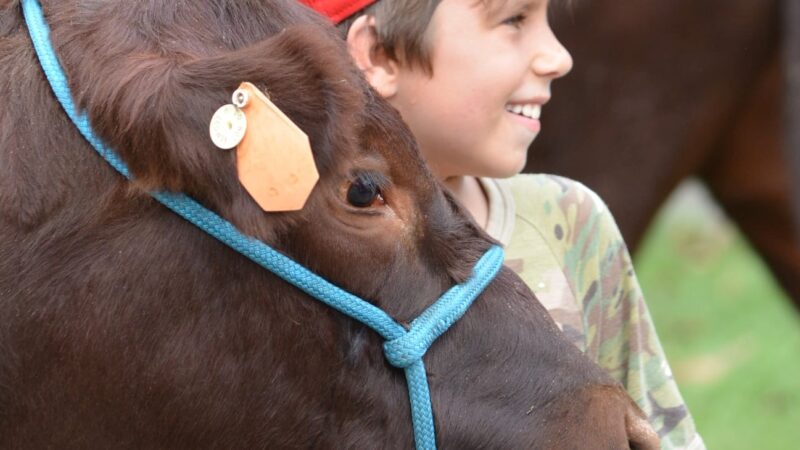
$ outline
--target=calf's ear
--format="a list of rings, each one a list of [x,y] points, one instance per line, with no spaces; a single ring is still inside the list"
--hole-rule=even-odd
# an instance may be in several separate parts
[[[324,173],[332,163],[333,150],[354,146],[357,112],[364,108],[366,85],[350,60],[343,42],[332,33],[315,26],[294,26],[268,39],[238,50],[226,51],[207,57],[143,54],[130,55],[99,73],[91,89],[83,89],[84,94],[80,101],[86,108],[97,133],[120,154],[133,173],[137,187],[149,190],[160,189],[185,192],[207,203],[224,204],[243,192],[236,176],[236,153],[216,148],[209,137],[209,122],[218,107],[231,102],[231,95],[244,80],[267,92],[273,103],[309,136],[320,173]]]

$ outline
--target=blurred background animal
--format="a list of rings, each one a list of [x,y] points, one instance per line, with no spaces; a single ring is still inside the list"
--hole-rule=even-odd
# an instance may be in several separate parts
[[[800,143],[798,139],[799,117],[795,117],[794,129],[785,130],[785,109],[798,112],[799,94],[788,95],[789,81],[800,84],[800,72],[788,81],[789,59],[800,60],[799,25],[798,8],[793,0],[674,0],[669,2],[594,0],[573,2],[553,17],[555,31],[577,61],[572,72],[553,86],[559,92],[545,109],[543,132],[531,150],[526,171],[554,173],[575,178],[597,191],[610,207],[632,252],[638,247],[656,212],[675,187],[687,177],[698,177],[763,258],[796,306],[800,309],[800,254],[795,207],[800,199]],[[788,145],[784,137],[791,136],[792,145]]]

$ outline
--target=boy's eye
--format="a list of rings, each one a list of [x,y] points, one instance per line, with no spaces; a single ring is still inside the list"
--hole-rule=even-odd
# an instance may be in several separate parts
[[[508,25],[512,26],[516,28],[520,28],[525,21],[528,15],[521,13],[512,16],[506,19],[502,22],[504,25]]]

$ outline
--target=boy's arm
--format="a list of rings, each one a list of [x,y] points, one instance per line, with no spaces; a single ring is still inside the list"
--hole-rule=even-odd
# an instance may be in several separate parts
[[[644,411],[662,439],[662,449],[705,449],[704,445],[678,389],[660,343],[632,265],[630,256],[614,219],[601,199],[589,189],[577,183],[581,192],[565,193],[562,202],[581,205],[575,209],[575,242],[566,258],[567,263],[581,261],[576,265],[578,284],[575,288],[583,304],[587,355],[609,371],[613,377],[623,383],[629,393]]]

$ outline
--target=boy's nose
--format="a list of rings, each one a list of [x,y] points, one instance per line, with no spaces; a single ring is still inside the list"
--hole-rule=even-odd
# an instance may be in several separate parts
[[[566,75],[572,68],[573,64],[573,60],[569,52],[560,42],[550,29],[549,32],[539,51],[534,57],[532,61],[532,69],[538,76],[547,77],[555,79]]]

